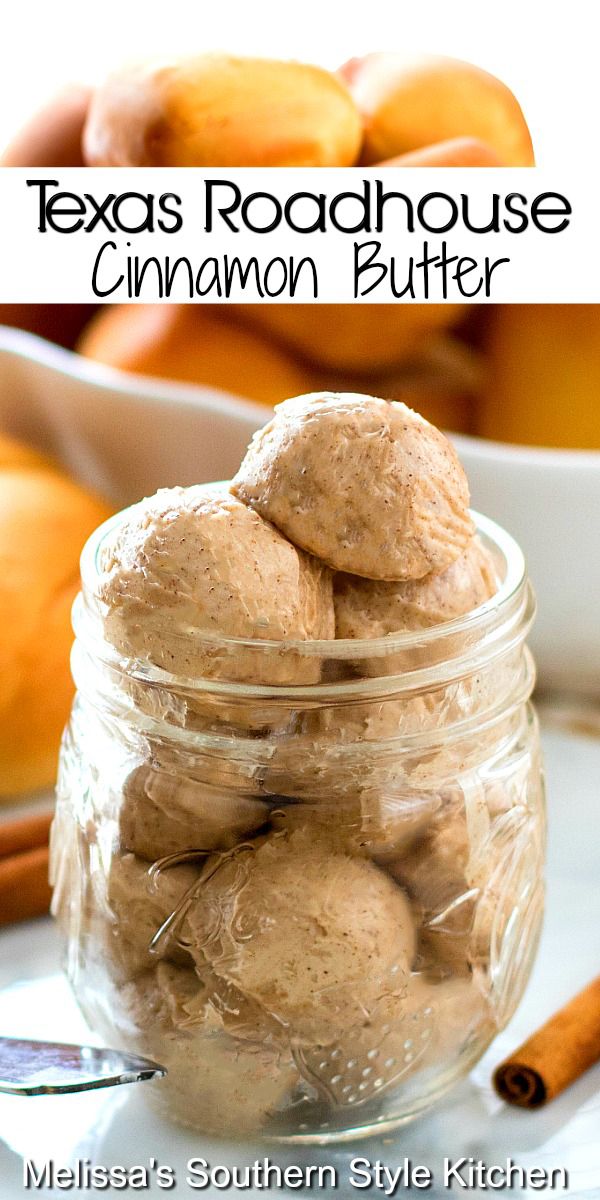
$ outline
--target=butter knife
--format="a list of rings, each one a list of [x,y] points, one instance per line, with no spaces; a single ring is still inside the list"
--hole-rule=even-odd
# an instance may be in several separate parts
[[[0,1037],[0,1092],[28,1096],[64,1094],[145,1081],[166,1076],[166,1069],[153,1061],[134,1055],[105,1048]]]

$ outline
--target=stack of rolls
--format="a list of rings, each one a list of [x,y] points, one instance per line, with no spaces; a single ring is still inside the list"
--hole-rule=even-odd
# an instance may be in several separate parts
[[[502,82],[473,65],[444,57],[408,63],[400,55],[375,54],[348,63],[336,73],[297,63],[207,55],[166,65],[128,69],[108,79],[92,100],[83,138],[84,156],[90,165],[185,166],[361,166],[451,166],[532,165],[533,154],[529,132],[517,100]],[[473,428],[473,405],[482,383],[481,358],[455,331],[463,316],[461,305],[290,305],[264,304],[212,309],[181,306],[124,306],[99,314],[80,338],[80,353],[121,369],[206,384],[272,405],[290,394],[326,386],[334,390],[372,392],[416,406],[431,422],[465,433]]]

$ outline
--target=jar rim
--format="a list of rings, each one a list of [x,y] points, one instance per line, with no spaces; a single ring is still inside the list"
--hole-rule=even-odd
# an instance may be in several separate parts
[[[474,641],[480,653],[487,640],[505,647],[504,629],[523,640],[533,618],[532,591],[527,585],[524,555],[516,540],[495,521],[471,509],[477,532],[495,555],[501,557],[504,567],[500,585],[493,596],[466,614],[426,628],[389,634],[370,639],[275,640],[226,636],[198,629],[181,636],[196,637],[199,645],[224,648],[232,652],[247,650],[274,654],[288,653],[343,662],[380,659],[418,649],[449,646],[459,634],[472,650]],[[87,642],[95,642],[98,657],[147,682],[188,688],[192,690],[209,687],[211,691],[227,693],[243,691],[247,695],[288,695],[336,691],[353,687],[351,682],[296,685],[262,685],[211,678],[183,678],[144,660],[125,660],[92,628],[95,623],[90,608],[96,598],[95,583],[99,574],[99,557],[103,544],[138,505],[133,505],[114,515],[98,527],[85,544],[81,557],[82,591],[74,607],[75,633]],[[411,676],[412,685],[423,684],[444,658],[444,654],[437,656],[437,665],[402,672],[402,677]],[[382,683],[381,675],[370,672],[370,684]],[[386,685],[391,684],[396,673],[382,672]],[[205,487],[223,486],[218,483],[208,483]],[[457,655],[450,653],[455,665]]]

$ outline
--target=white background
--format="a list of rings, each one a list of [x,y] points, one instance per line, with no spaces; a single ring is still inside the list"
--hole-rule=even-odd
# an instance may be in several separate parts
[[[300,0],[212,0],[51,0],[5,0],[0,41],[0,148],[34,106],[67,80],[98,80],[111,66],[132,58],[223,49],[238,53],[294,57],[334,67],[354,55],[382,48],[414,53],[443,53],[468,59],[494,72],[512,87],[521,102],[531,127],[539,165],[583,166],[596,156],[600,85],[598,66],[598,15],[593,0],[501,0]]]

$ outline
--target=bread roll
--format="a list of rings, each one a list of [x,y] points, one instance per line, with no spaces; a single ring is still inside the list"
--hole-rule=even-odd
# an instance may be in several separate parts
[[[344,84],[320,67],[291,62],[208,54],[159,65],[131,66],[114,75],[94,94],[84,135],[84,157],[91,166],[351,166],[360,154],[361,120]]]
[[[310,363],[323,367],[364,374],[374,369],[383,370],[396,366],[414,355],[420,342],[424,346],[432,333],[449,328],[457,322],[463,309],[457,304],[304,304],[268,305],[235,306],[233,310],[243,321],[269,334],[290,350],[300,354]],[[322,375],[319,387],[323,386]]]
[[[426,420],[440,429],[466,433],[473,432],[476,406],[485,386],[487,377],[485,360],[479,351],[455,334],[442,332],[432,333],[422,344],[418,345],[414,354],[394,370],[374,374],[359,384],[355,381],[353,390],[366,390],[367,381],[370,393],[387,399],[400,401],[421,414]]]
[[[0,469],[0,674],[3,682],[0,692],[0,799],[53,784],[60,736],[68,715],[72,689],[68,653],[73,639],[69,614],[79,581],[79,556],[85,539],[108,514],[108,509],[101,501],[58,472],[43,465],[27,464],[28,451],[23,450],[24,466],[17,466],[17,454],[13,451],[13,464]],[[7,450],[0,444],[0,462]]]
[[[488,380],[477,405],[475,423],[477,433],[495,440],[521,444],[588,450],[600,450],[600,306],[596,304],[511,304],[500,306],[489,314],[489,329],[486,349],[489,363]]]
[[[347,63],[340,71],[341,77],[349,87],[364,120],[363,163],[376,163],[450,138],[473,137],[486,143],[506,166],[531,166],[534,162],[532,141],[522,110],[510,89],[497,78],[473,64],[449,57],[429,57],[411,62],[398,53],[374,53]]]
[[[0,167],[75,167],[84,165],[81,144],[82,133],[92,90],[84,85],[73,84],[63,89],[49,100],[44,106],[33,114],[5,148],[0,156]]]
[[[217,388],[271,406],[288,396],[315,386],[316,375],[266,339],[232,320],[229,311],[211,306],[157,304],[153,305],[125,305],[101,310],[83,333],[77,349],[85,356],[122,370]]]
[[[404,153],[375,164],[379,167],[499,167],[505,165],[498,154],[491,146],[477,138],[467,137],[457,137],[448,139]]]
[[[0,324],[26,331],[47,339],[69,349],[73,348],[86,323],[89,321],[97,306],[81,304],[48,304],[0,303]]]
[[[0,432],[0,470],[12,469],[26,467],[47,467],[52,466],[51,460],[32,446],[14,439]]]

